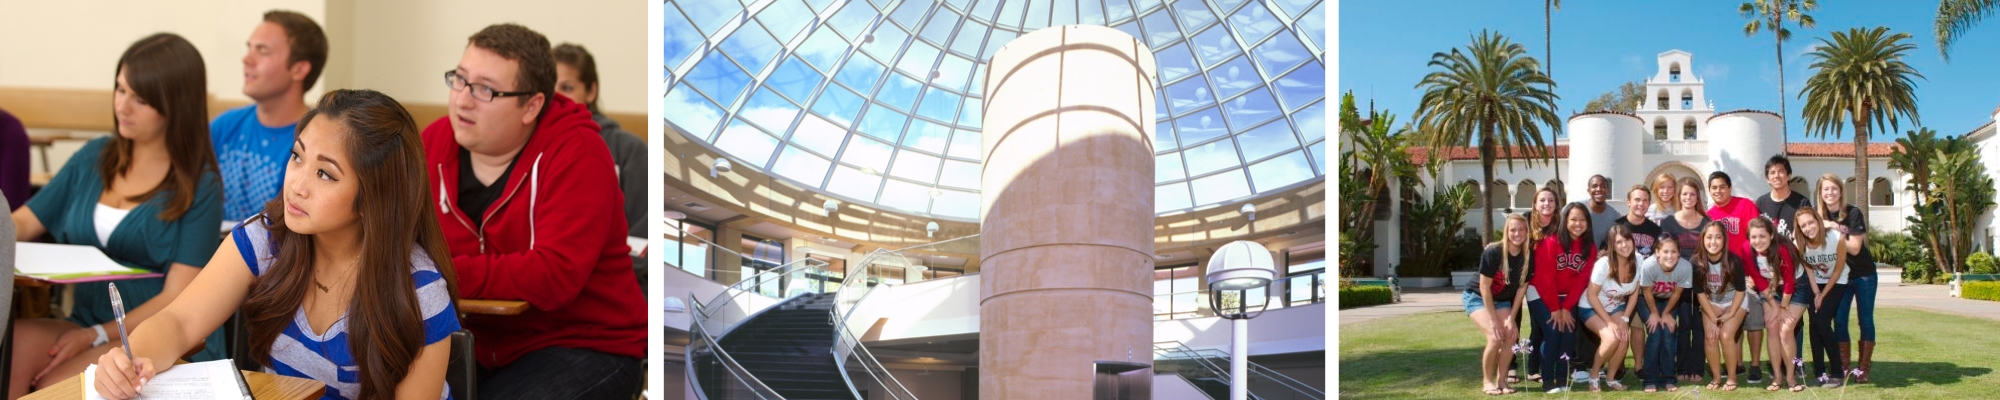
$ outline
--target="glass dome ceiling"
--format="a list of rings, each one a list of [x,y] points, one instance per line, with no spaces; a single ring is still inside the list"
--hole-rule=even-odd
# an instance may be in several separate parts
[[[1157,62],[1156,213],[1174,213],[1276,191],[1323,179],[1325,171],[1325,0],[942,0],[701,0],[666,2],[664,42],[666,91],[663,111],[668,124],[750,167],[840,198],[949,219],[977,221],[979,210],[983,82],[991,56],[1008,41],[1044,27],[1076,24],[1107,25],[1141,39],[1155,52]]]

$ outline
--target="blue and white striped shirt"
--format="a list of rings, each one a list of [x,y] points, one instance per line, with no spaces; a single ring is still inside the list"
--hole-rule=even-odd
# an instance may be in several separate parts
[[[338,320],[323,334],[313,335],[303,306],[294,316],[294,320],[275,341],[271,352],[272,364],[264,372],[287,376],[318,380],[327,385],[322,399],[350,399],[359,394],[358,365],[353,357],[347,332],[347,319]],[[418,247],[411,255],[412,274],[421,311],[424,316],[425,344],[429,345],[448,339],[450,334],[461,329],[446,283],[425,251]],[[252,274],[259,276],[276,257],[274,245],[268,229],[269,220],[260,218],[254,223],[245,223],[232,231],[232,235]],[[448,383],[439,398],[450,399],[450,388]]]

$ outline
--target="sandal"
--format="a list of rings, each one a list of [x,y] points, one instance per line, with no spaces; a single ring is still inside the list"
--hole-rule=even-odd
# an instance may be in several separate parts
[[[1482,391],[1487,395],[1491,396],[1495,396],[1503,394],[1502,390],[1489,388]]]
[[[1643,391],[1647,393],[1653,393],[1658,391],[1655,385],[1649,385],[1651,384],[1643,386]]]
[[[1705,387],[1711,390],[1716,390],[1722,387],[1720,379],[1709,383]]]
[[[1774,382],[1768,386],[1765,390],[1774,392],[1781,390],[1781,384]]]
[[[1738,387],[1737,383],[1732,381],[1725,384],[1720,390],[1725,391],[1735,391]]]
[[[1627,387],[1617,380],[1609,380],[1604,384],[1608,387],[1613,391],[1623,391],[1627,389]]]
[[[1502,391],[1502,394],[1511,394],[1519,392],[1510,386],[1504,386],[1499,389]]]
[[[1668,384],[1666,385],[1665,386],[1665,391],[1670,392],[1677,392],[1678,386],[1674,384]]]
[[[1796,384],[1790,388],[1790,392],[1801,392],[1805,390],[1807,386],[1800,384]]]

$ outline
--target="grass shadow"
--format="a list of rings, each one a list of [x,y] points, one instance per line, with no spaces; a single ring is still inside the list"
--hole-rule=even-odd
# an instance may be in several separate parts
[[[1872,370],[1875,375],[1871,377],[1870,385],[1886,388],[1897,388],[1921,385],[1944,385],[1957,384],[1993,373],[1993,368],[1976,366],[1968,367],[1946,362],[1879,361],[1873,362]]]

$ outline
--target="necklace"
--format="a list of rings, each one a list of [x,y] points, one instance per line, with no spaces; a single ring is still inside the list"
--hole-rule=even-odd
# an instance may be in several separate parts
[[[313,276],[313,284],[320,290],[324,293],[330,292],[330,287],[319,280],[317,276]],[[358,266],[358,263],[361,256],[357,255],[350,264],[353,266]]]

